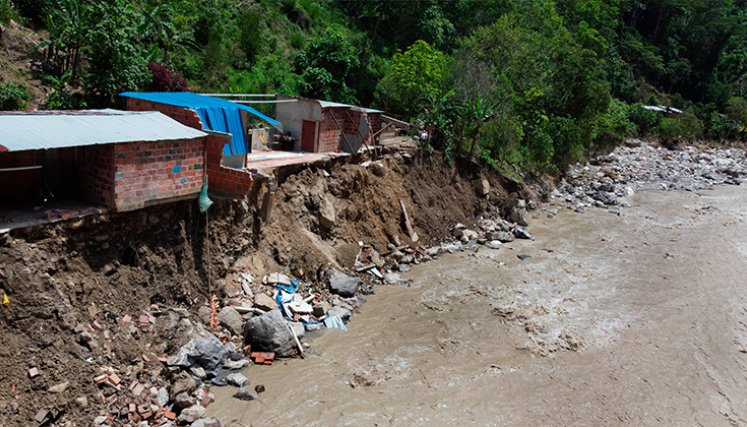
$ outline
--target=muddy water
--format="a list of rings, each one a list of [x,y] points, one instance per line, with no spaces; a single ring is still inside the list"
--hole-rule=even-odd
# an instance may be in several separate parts
[[[246,370],[253,384],[264,384],[267,390],[257,401],[243,402],[230,398],[235,388],[214,389],[219,398],[208,410],[229,426],[294,425],[320,426],[589,425],[747,425],[747,223],[747,188],[725,187],[701,193],[651,192],[636,194],[620,217],[597,209],[581,215],[565,211],[552,219],[537,217],[530,223],[536,242],[514,242],[494,251],[482,247],[476,252],[442,256],[439,261],[417,267],[409,275],[412,287],[379,287],[346,331],[330,331],[311,342],[320,355]],[[532,256],[521,262],[518,254]]]

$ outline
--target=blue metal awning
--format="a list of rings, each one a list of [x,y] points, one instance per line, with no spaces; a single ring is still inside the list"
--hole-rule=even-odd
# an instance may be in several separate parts
[[[241,120],[240,111],[245,111],[277,128],[282,129],[280,122],[250,107],[222,99],[188,92],[122,92],[120,96],[191,109],[196,111],[207,130],[230,133],[232,137],[230,145],[224,148],[224,155],[246,154],[251,151],[251,147],[247,144]]]

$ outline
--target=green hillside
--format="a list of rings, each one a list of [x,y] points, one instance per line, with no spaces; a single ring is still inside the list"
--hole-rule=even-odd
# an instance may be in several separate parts
[[[747,0],[667,0],[421,0],[415,1],[323,0],[0,0],[0,21],[16,20],[45,39],[34,47],[35,67],[30,73],[47,84],[50,93],[40,102],[45,109],[118,106],[117,93],[126,90],[192,90],[205,92],[276,93],[314,97],[373,106],[422,124],[432,132],[431,144],[451,156],[472,154],[495,166],[512,164],[547,172],[559,171],[591,150],[602,150],[634,135],[655,135],[667,143],[698,139],[739,140],[746,136]],[[5,81],[0,89],[0,101],[5,109],[24,108],[29,97],[21,85]],[[669,119],[642,108],[642,104],[675,106],[685,112]]]

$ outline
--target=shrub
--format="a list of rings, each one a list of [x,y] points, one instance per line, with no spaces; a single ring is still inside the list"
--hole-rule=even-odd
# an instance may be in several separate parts
[[[152,81],[148,90],[169,92],[184,91],[188,91],[188,85],[187,80],[176,71],[169,68],[161,64],[152,62],[147,65],[152,74]]]
[[[628,120],[636,126],[640,135],[645,136],[650,134],[654,128],[658,126],[662,118],[661,113],[643,108],[643,104],[639,103],[628,105],[627,112]]]
[[[702,135],[704,128],[703,122],[690,112],[684,112],[673,118],[664,118],[654,132],[660,137],[662,144],[668,147],[672,147],[683,142],[691,142],[698,138]]]
[[[21,110],[26,108],[26,101],[31,100],[31,95],[29,94],[27,86],[24,84],[16,84],[12,82],[8,82],[6,83],[0,83],[0,110]]]
[[[0,0],[0,24],[6,24],[11,20],[16,18],[16,15],[10,0]]]
[[[636,125],[628,119],[628,107],[624,102],[617,100],[613,100],[610,104],[609,108],[607,112],[597,117],[595,124],[594,139],[594,144],[596,148],[607,148],[612,147],[621,143],[627,138],[635,134],[638,130]]]

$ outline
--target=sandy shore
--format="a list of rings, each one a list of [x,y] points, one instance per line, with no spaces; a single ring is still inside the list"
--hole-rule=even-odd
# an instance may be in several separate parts
[[[348,332],[331,330],[310,341],[319,355],[245,370],[253,385],[264,384],[267,390],[255,401],[245,402],[230,398],[235,388],[214,388],[218,399],[207,411],[228,426],[300,425],[312,426],[455,425],[747,425],[747,263],[747,187],[724,186],[708,192],[641,192],[628,199],[632,206],[618,216],[597,208],[578,215],[564,208],[552,220],[539,211],[530,223],[535,242],[515,241],[495,250],[480,247],[478,251],[444,255],[438,261],[415,267],[407,276],[414,281],[412,287],[380,287],[349,325]]]

